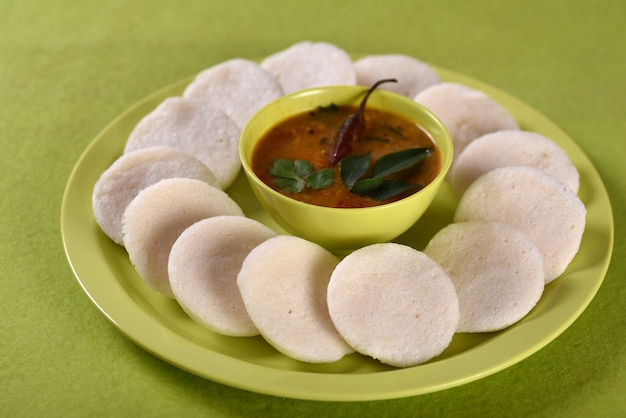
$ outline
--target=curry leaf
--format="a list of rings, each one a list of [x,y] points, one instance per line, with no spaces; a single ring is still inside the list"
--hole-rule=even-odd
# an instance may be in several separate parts
[[[373,168],[373,177],[382,178],[390,174],[412,167],[424,158],[429,155],[430,151],[428,148],[411,148],[385,155],[378,160],[376,162]]]
[[[398,195],[414,187],[420,187],[417,185],[402,181],[386,180],[379,177],[373,177],[367,179],[361,180],[355,183],[351,190],[353,192],[362,195],[368,196],[375,200],[380,201],[388,199]]]
[[[360,179],[365,175],[369,167],[371,158],[371,152],[360,156],[343,158],[340,163],[340,170],[342,179],[345,185],[350,188]]]

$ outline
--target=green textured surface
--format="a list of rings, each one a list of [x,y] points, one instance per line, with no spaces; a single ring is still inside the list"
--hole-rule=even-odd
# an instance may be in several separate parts
[[[402,1],[227,1],[22,1],[0,0],[0,128],[2,180],[0,265],[2,274],[0,368],[0,416],[573,416],[626,416],[626,341],[623,335],[626,316],[624,225],[626,132],[626,56],[622,45],[626,35],[626,3],[620,1],[512,1],[508,2]],[[330,41],[353,53],[404,53],[489,83],[526,102],[560,126],[591,159],[607,187],[615,218],[615,243],[611,265],[599,293],[578,320],[553,342],[527,359],[492,376],[459,387],[435,393],[394,400],[338,403],[293,400],[246,392],[197,377],[156,358],[128,340],[94,307],[74,278],[63,251],[59,221],[62,195],[70,172],[85,148],[116,116],[152,92],[231,57],[259,58],[305,39]]]

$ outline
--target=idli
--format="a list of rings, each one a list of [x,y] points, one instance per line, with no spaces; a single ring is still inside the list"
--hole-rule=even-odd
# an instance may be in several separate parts
[[[397,93],[412,99],[421,91],[440,82],[440,78],[434,69],[429,65],[412,57],[400,54],[384,54],[380,55],[369,55],[359,59],[354,62],[354,66],[356,74],[356,83],[360,85],[370,86],[382,79],[394,78],[398,83],[387,83],[380,86],[381,89],[386,89]]]
[[[252,115],[263,106],[282,95],[283,91],[275,77],[254,62],[238,58],[223,62],[205,70],[198,74],[185,90],[183,96],[188,98],[202,100],[225,113],[242,129]]]
[[[122,155],[106,170],[102,173],[95,185],[92,197],[92,206],[95,219],[98,224],[105,234],[118,244],[123,245],[121,221],[123,213],[127,205],[137,194],[141,190],[163,179],[178,177],[193,178],[204,181],[214,186],[218,186],[216,178],[207,166],[194,157],[174,148],[162,146],[156,146],[138,150]]]
[[[356,77],[353,63],[349,54],[332,43],[303,41],[292,45],[285,49],[267,57],[260,63],[261,67],[276,77],[285,94],[309,88],[330,85],[351,85],[356,83]]]
[[[586,210],[584,204],[572,190],[551,176],[535,168],[526,166],[500,167],[483,175],[474,181],[460,199],[454,217],[455,222],[474,220],[487,220],[504,222],[526,234],[534,243],[542,255],[544,265],[545,283],[549,283],[562,274],[573,259],[579,249],[586,222]]]
[[[288,356],[304,362],[319,363],[335,362],[353,351],[337,332],[329,316],[326,301],[326,288],[332,272],[339,261],[337,257],[318,245],[295,236],[279,235],[264,242],[252,250],[243,262],[237,281],[242,298],[250,317],[264,338],[279,351]]]
[[[452,223],[435,234],[423,251],[444,269],[454,284],[459,301],[459,321],[456,331],[474,333],[498,331],[512,325],[527,315],[540,299],[544,288],[544,273],[542,257],[534,243],[523,233],[503,223],[483,221],[470,221],[458,223]]]
[[[382,243],[363,247],[346,256],[333,271],[328,288],[328,309],[333,322],[341,335],[356,351],[397,367],[407,367],[425,362],[442,353],[451,341],[459,320],[458,299],[453,284],[445,271],[424,253],[404,245],[393,243]]]
[[[130,134],[124,149],[125,153],[143,148],[160,145],[169,146],[188,153],[204,163],[214,174],[221,188],[225,189],[233,182],[241,167],[238,151],[240,129],[225,113],[215,108],[209,103],[199,100],[176,97],[171,97],[166,99],[142,119],[138,123]]]
[[[191,225],[200,220],[214,216],[223,215],[244,216],[239,206],[223,191],[197,179],[172,178],[162,180],[142,190],[131,200],[123,214],[122,221],[123,242],[132,264],[141,278],[154,290],[170,297],[174,296],[169,283],[167,265],[171,247],[182,232]]]
[[[455,159],[471,141],[485,134],[501,130],[519,129],[517,122],[511,113],[485,93],[457,83],[449,82],[444,82],[429,87],[417,94],[415,101],[421,104],[433,112],[442,122],[449,132],[453,142]]]
[[[473,181],[481,175],[496,168],[507,166],[530,166],[538,169],[554,177],[577,193],[579,186],[579,175],[578,171],[564,150],[549,138],[534,132],[518,130],[505,130],[484,135],[471,142],[458,157],[456,162],[451,170],[450,182],[457,195],[461,195]]]
[[[239,216],[216,216],[198,221],[183,231],[173,245],[169,256],[168,265],[169,282],[175,298],[186,313],[194,320],[207,328],[223,335],[236,336],[249,336],[258,335],[258,331],[248,315],[237,286],[237,277],[244,259],[252,249],[266,240],[276,235],[274,231],[257,221]]]

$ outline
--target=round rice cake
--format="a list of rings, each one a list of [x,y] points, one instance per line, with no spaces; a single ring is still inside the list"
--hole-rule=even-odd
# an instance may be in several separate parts
[[[335,362],[353,351],[337,332],[329,316],[326,301],[326,290],[331,273],[340,260],[328,251],[316,244],[295,236],[279,235],[264,242],[252,250],[243,263],[237,281],[240,292],[248,313],[263,337],[279,351],[288,356],[301,361],[315,363]]]
[[[95,185],[92,197],[92,206],[95,220],[106,235],[119,245],[123,245],[121,221],[123,213],[126,207],[139,191],[163,179],[178,177],[193,178],[204,181],[213,186],[218,187],[217,181],[210,169],[196,158],[179,150],[170,147],[156,146],[138,150],[122,155],[106,170],[101,175]]]
[[[257,221],[239,216],[215,216],[197,222],[183,231],[173,245],[169,256],[168,265],[169,282],[175,298],[186,313],[194,320],[207,328],[223,335],[236,336],[249,336],[258,335],[258,330],[247,313],[237,285],[237,277],[244,259],[252,249],[266,240],[277,235],[274,231]]]
[[[131,133],[125,146],[124,154],[138,149],[160,145],[172,147],[188,153],[204,163],[214,174],[221,189],[225,189],[233,182],[241,167],[238,151],[238,146],[240,130],[233,120],[220,110],[216,109],[209,103],[199,100],[176,97],[171,97],[166,99],[156,108],[139,121]]]
[[[354,66],[350,56],[342,49],[331,43],[303,41],[267,57],[260,63],[261,67],[276,77],[285,94],[313,87],[332,85],[353,85],[356,81]]]
[[[504,130],[483,135],[471,142],[458,157],[456,162],[451,171],[450,182],[458,196],[462,195],[470,184],[481,175],[496,168],[507,166],[517,166],[521,165],[534,167],[554,177],[577,193],[579,186],[579,173],[564,150],[550,139],[540,134],[534,132],[518,130]]]
[[[497,331],[506,328],[520,320],[527,315],[540,299],[544,288],[544,273],[542,257],[534,243],[523,233],[503,223],[484,221],[470,221],[451,224],[439,231],[429,242],[423,251],[444,269],[453,282],[459,301],[459,321],[456,332],[476,333]]]
[[[449,132],[453,142],[455,159],[471,141],[485,134],[501,130],[510,130],[519,129],[517,122],[511,113],[485,93],[457,83],[449,82],[443,82],[427,88],[416,95],[415,100],[433,112],[442,122]]]
[[[584,204],[572,190],[551,176],[535,168],[526,166],[511,166],[494,169],[475,180],[460,199],[454,215],[454,222],[474,220],[486,220],[503,222],[525,233],[535,244],[542,255],[544,265],[545,283],[549,283],[562,274],[573,259],[579,249],[586,222],[586,210]]]
[[[360,85],[370,86],[382,79],[395,78],[398,83],[386,83],[381,85],[380,88],[395,92],[412,99],[421,91],[440,82],[440,78],[434,69],[429,65],[412,57],[400,54],[384,54],[380,55],[369,55],[359,59],[354,62],[354,66],[356,74],[356,83]]]
[[[122,221],[123,242],[132,264],[141,278],[153,289],[169,297],[174,297],[168,278],[168,259],[172,245],[185,229],[199,220],[220,215],[244,216],[240,207],[223,191],[197,179],[179,178],[171,178],[162,180],[142,190],[131,200],[123,214]]]
[[[283,95],[283,91],[275,77],[254,62],[248,60],[237,58],[220,63],[201,72],[195,78],[185,89],[183,97],[202,100],[223,111],[242,129],[252,115],[263,106]]]
[[[425,362],[441,354],[451,341],[459,320],[458,299],[453,284],[445,271],[424,253],[404,245],[393,243],[382,243],[363,247],[346,256],[335,268],[328,286],[328,306],[331,318],[340,334],[356,351],[397,367],[407,367]]]

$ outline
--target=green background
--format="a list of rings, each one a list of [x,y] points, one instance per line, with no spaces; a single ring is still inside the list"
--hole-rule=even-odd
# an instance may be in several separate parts
[[[0,259],[2,287],[0,294],[0,417],[117,416],[415,416],[626,417],[626,339],[624,335],[626,308],[624,239],[626,122],[626,4],[623,0],[405,1],[330,1],[201,1],[197,0],[157,1],[0,0],[0,116],[1,166]],[[117,115],[152,92],[228,58],[261,58],[301,40],[330,41],[352,53],[404,53],[492,84],[538,109],[571,136],[590,158],[605,182],[615,214],[615,242],[613,256],[604,284],[584,314],[556,340],[526,360],[492,376],[450,390],[414,397],[384,401],[337,403],[292,400],[246,392],[199,378],[152,356],[128,340],[96,309],[75,279],[63,252],[59,222],[62,193],[72,168],[87,145]]]

